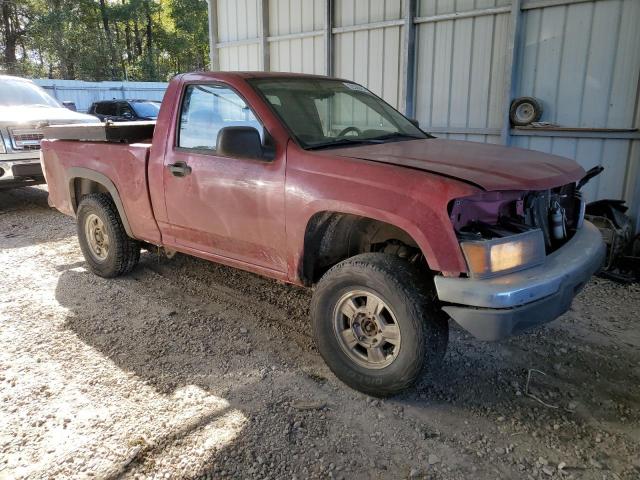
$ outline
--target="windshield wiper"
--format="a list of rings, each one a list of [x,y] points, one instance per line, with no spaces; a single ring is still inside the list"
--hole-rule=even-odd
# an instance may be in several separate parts
[[[325,143],[308,147],[307,146],[307,150],[315,150],[319,149],[335,147],[348,145],[369,144],[379,144],[384,142],[378,139],[370,138],[359,138],[355,137],[352,139],[344,138],[336,141]]]
[[[400,132],[395,132],[373,138],[370,140],[376,140],[382,142],[386,140],[405,138],[410,139],[425,139],[426,137],[417,136],[415,135],[407,134]]]
[[[356,137],[350,138],[345,138],[332,142],[307,147],[307,150],[314,150],[348,145],[367,144],[380,144],[384,143],[388,140],[401,139],[405,138],[408,139],[423,139],[428,138],[397,132],[395,132],[380,136],[368,138],[360,138]]]

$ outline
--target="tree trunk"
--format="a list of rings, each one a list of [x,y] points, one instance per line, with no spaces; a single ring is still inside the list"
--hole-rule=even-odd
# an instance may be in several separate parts
[[[127,20],[125,24],[125,42],[126,46],[127,60],[130,65],[131,61],[132,63],[133,57],[131,38],[131,29],[129,21]]]
[[[2,2],[2,22],[3,26],[4,60],[8,73],[17,73],[17,66],[16,49],[18,40],[21,34],[20,31],[16,30],[18,26],[14,25],[12,7],[10,2]]]
[[[138,23],[136,19],[134,19],[134,33],[136,52],[137,57],[140,57],[142,54],[142,42],[139,28]]]
[[[153,38],[152,34],[153,30],[152,25],[152,18],[151,13],[150,0],[145,0],[145,11],[147,23],[146,26],[147,53],[148,71],[148,80],[155,80],[155,67],[153,53]]]
[[[75,79],[75,68],[73,64],[73,60],[69,57],[69,53],[63,41],[64,28],[61,19],[64,18],[61,0],[52,0],[49,8],[55,13],[56,23],[52,26],[55,31],[52,35],[51,42],[53,45],[60,62],[59,76],[64,79]]]
[[[132,52],[131,31],[130,18],[128,17],[124,22],[124,29],[125,49],[127,57],[127,64],[131,64],[133,59]],[[127,2],[125,0],[121,0],[122,5],[125,6]]]
[[[118,62],[117,56],[113,40],[113,36],[110,28],[106,5],[104,0],[99,0],[99,5],[102,22],[105,34],[107,41],[111,59],[111,69],[112,79],[117,79],[117,71],[116,66]]]

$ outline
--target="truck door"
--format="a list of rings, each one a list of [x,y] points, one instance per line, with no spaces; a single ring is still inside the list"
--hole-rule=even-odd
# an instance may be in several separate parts
[[[218,156],[216,152],[217,135],[220,129],[227,126],[250,126],[256,128],[264,140],[264,127],[240,95],[228,86],[218,83],[188,84],[183,92],[177,126],[176,144],[167,148],[164,163],[164,188],[169,227],[177,245],[191,249],[282,272],[286,272],[284,215],[284,185],[285,159],[277,157],[271,161]]]

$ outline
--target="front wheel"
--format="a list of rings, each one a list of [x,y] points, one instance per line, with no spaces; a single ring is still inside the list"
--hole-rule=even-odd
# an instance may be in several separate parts
[[[312,301],[312,321],[315,340],[322,357],[337,377],[350,386],[370,395],[387,396],[400,392],[413,384],[425,368],[436,369],[445,353],[448,337],[448,318],[434,301],[430,287],[413,265],[397,257],[385,254],[368,253],[355,256],[340,263],[327,272],[319,282]]]
[[[91,271],[99,276],[110,278],[125,274],[132,270],[138,262],[140,257],[140,243],[127,235],[114,203],[109,195],[102,193],[86,195],[80,202],[77,213],[77,228],[80,247]]]

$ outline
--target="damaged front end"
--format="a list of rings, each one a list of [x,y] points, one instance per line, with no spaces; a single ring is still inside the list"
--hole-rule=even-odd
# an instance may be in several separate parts
[[[469,276],[473,278],[486,278],[496,275],[517,271],[543,263],[546,256],[564,245],[582,225],[584,220],[585,203],[577,189],[575,184],[568,184],[554,189],[539,191],[506,191],[488,192],[455,200],[450,205],[449,214],[469,268]]]
[[[435,276],[434,281],[443,310],[454,320],[477,338],[485,340],[497,340],[552,320],[568,310],[574,297],[603,263],[605,250],[599,230],[584,219],[585,206],[577,184],[568,184],[556,188],[532,191],[494,191],[454,200],[449,207],[449,214],[468,267],[468,274],[457,277]]]

